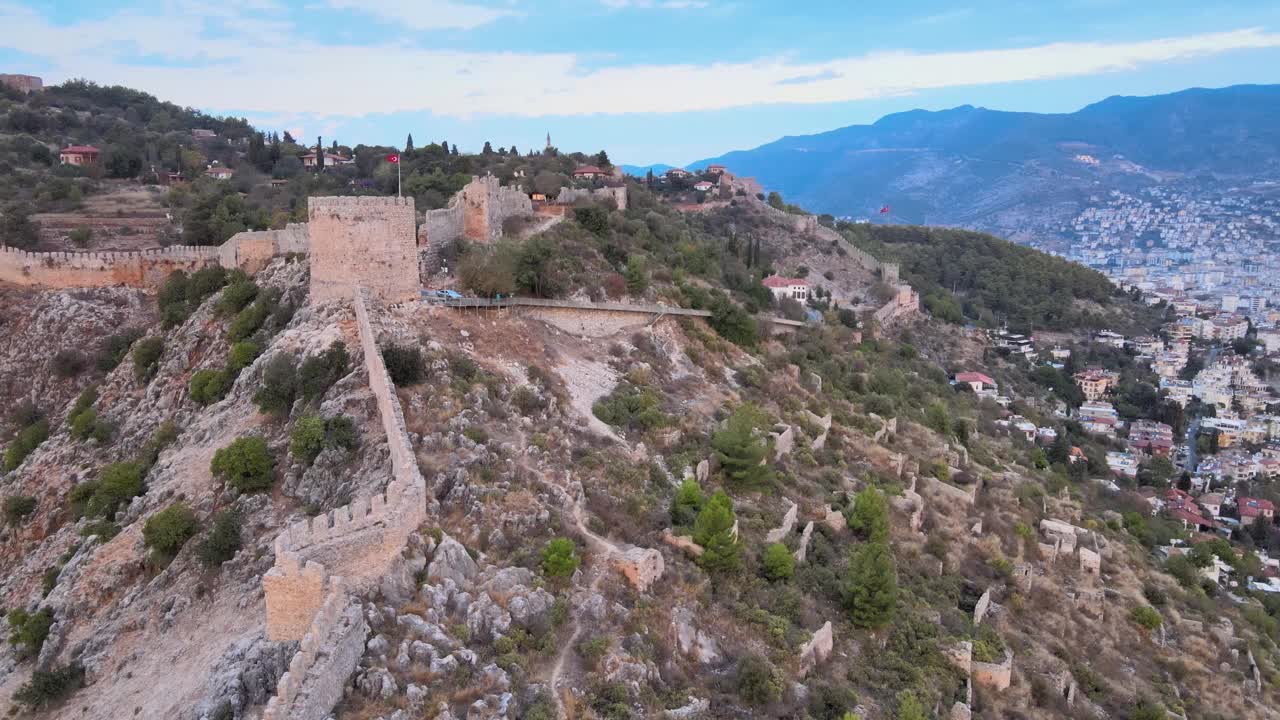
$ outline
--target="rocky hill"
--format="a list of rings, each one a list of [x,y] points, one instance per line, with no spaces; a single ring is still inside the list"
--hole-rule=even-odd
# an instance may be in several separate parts
[[[351,301],[309,297],[309,257],[279,257],[252,279],[214,267],[171,279],[157,292],[6,289],[4,322],[23,343],[0,354],[2,385],[7,416],[0,588],[7,642],[0,651],[0,705],[37,718],[259,718],[302,707],[307,718],[816,718],[1276,717],[1277,618],[1243,589],[1212,590],[1154,553],[1154,537],[1192,539],[1107,483],[1106,444],[1055,416],[1056,398],[1027,364],[989,352],[983,334],[912,311],[881,325],[867,316],[894,272],[857,254],[856,238],[744,197],[699,213],[676,213],[637,187],[626,211],[585,202],[529,236],[448,248],[459,287],[566,300],[565,307],[476,309],[413,301],[359,315]],[[352,584],[350,603],[295,620],[301,640],[276,640],[263,582],[305,541],[350,532],[388,565],[370,584]],[[390,548],[351,507],[391,513],[375,499],[407,459],[426,482],[418,526]],[[778,305],[758,283],[766,268],[807,275],[825,291],[799,312],[810,321],[797,328],[768,321]],[[957,369],[988,372],[1012,398],[1010,410],[948,381]],[[1064,441],[1043,449],[1007,427],[1011,411],[1060,432]],[[604,301],[706,308],[706,317],[619,311]],[[64,371],[66,348],[95,359]],[[327,641],[338,617],[358,634]],[[1243,569],[1247,554],[1212,546]],[[1021,287],[1025,265],[1001,270]]]
[[[768,188],[811,210],[841,216],[878,218],[881,207],[890,205],[892,223],[966,226],[1008,236],[1026,228],[1032,219],[1044,227],[1072,216],[1090,196],[1113,190],[1129,191],[1158,184],[1224,182],[1274,179],[1280,170],[1280,139],[1270,118],[1280,111],[1280,86],[1238,86],[1219,89],[1197,89],[1151,97],[1112,97],[1067,115],[1008,112],[965,106],[934,112],[919,110],[889,115],[870,125],[855,125],[815,135],[787,137],[754,149],[733,152],[689,165],[725,164],[739,174],[755,176]]]

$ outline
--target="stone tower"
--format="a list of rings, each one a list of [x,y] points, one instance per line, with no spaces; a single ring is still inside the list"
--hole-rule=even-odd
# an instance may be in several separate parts
[[[367,288],[374,299],[388,304],[412,301],[419,297],[418,264],[414,202],[412,197],[310,197],[308,201],[310,241],[310,297],[313,302],[331,299],[350,299],[354,288],[359,285]]]

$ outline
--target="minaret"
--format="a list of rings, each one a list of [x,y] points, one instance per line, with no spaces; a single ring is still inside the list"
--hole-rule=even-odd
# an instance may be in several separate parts
[[[546,144],[545,149],[549,151],[552,147],[551,139],[549,131],[546,136]]]

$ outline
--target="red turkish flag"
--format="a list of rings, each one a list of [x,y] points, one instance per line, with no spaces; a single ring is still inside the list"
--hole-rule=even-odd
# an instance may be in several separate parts
[[[880,214],[886,214],[890,212],[890,208],[888,205],[884,205],[880,210]]]
[[[386,159],[389,163],[398,164],[401,157],[397,154],[391,154],[386,156]]]

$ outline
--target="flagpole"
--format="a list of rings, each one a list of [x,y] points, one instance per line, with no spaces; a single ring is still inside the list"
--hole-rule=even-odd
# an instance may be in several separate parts
[[[397,198],[402,197],[401,192],[401,174],[399,158],[397,155],[397,160],[396,164],[397,168]]]

